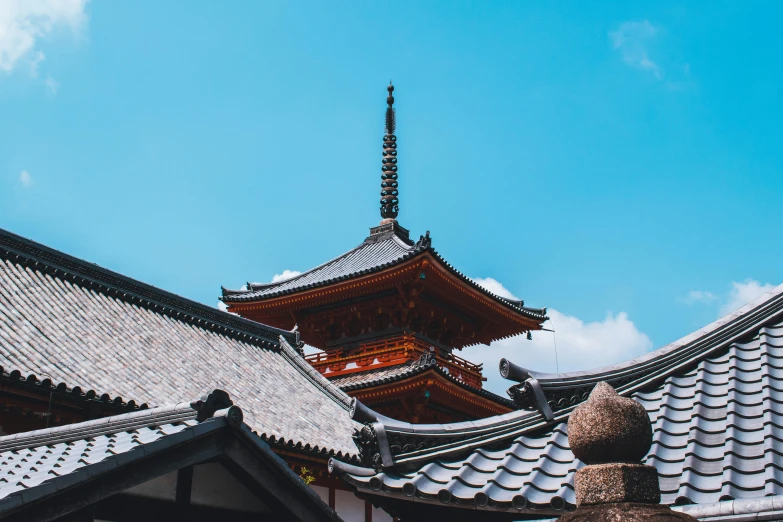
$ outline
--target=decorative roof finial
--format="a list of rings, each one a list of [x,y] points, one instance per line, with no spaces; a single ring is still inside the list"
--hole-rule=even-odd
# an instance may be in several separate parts
[[[394,88],[390,81],[388,89],[387,106],[385,120],[385,131],[383,147],[382,173],[380,209],[383,223],[394,221],[398,214],[399,209],[398,205],[397,158],[395,129],[396,127],[395,109],[393,107],[394,99],[393,94]]]
[[[577,471],[574,478],[577,510],[562,517],[557,522],[696,522],[696,519],[686,514],[672,511],[668,506],[660,505],[660,487],[656,468],[641,463],[651,446],[653,439],[653,433],[648,415],[644,407],[635,400],[619,396],[607,382],[600,382],[594,388],[587,401],[573,411],[568,421],[568,439],[573,454],[586,465]]]

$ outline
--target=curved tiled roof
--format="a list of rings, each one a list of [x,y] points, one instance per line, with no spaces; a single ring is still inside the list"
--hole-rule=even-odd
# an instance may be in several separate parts
[[[542,322],[546,320],[546,309],[537,309],[524,306],[524,302],[504,298],[489,291],[453,267],[432,248],[429,232],[415,243],[408,239],[408,231],[393,223],[371,229],[371,235],[355,248],[317,267],[291,278],[273,283],[248,283],[246,290],[234,290],[223,288],[222,300],[229,303],[264,300],[324,286],[369,274],[400,264],[416,256],[426,253],[431,255],[450,272],[472,287],[488,297],[522,315]]]
[[[160,467],[132,468],[146,459],[164,460],[170,452],[177,451],[176,464],[184,466],[193,455],[206,461],[228,454],[228,439],[235,437],[247,444],[249,452],[241,454],[243,458],[259,459],[248,464],[264,466],[265,473],[274,477],[278,495],[290,487],[298,502],[313,507],[317,520],[341,520],[288,466],[254,435],[243,421],[243,413],[223,391],[216,391],[200,400],[161,407],[58,427],[0,437],[0,518],[18,520],[40,520],[50,507],[40,505],[48,499],[62,512],[67,512],[68,501],[79,497],[78,487],[90,488],[93,502],[113,493],[106,488],[107,482],[116,484],[118,468],[128,470],[126,476],[120,478],[123,487],[155,478],[163,472]],[[188,444],[200,444],[197,449],[182,451]],[[202,443],[211,436],[213,440],[211,447]],[[56,499],[56,495],[66,495],[67,499]],[[97,482],[104,488],[96,488]]]
[[[351,374],[333,379],[330,382],[344,391],[348,392],[395,382],[418,375],[430,370],[434,371],[444,378],[464,389],[509,408],[516,409],[517,405],[513,401],[484,389],[472,386],[452,375],[446,370],[438,365],[437,361],[430,361],[425,364],[406,364]]]
[[[350,398],[316,372],[291,346],[298,341],[296,333],[279,330],[220,311],[136,281],[0,230],[0,366],[47,377],[54,382],[72,382],[101,391],[112,397],[126,397],[153,406],[186,400],[208,389],[223,388],[244,406],[246,424],[269,441],[318,453],[342,455],[351,460],[357,451],[351,437],[356,425],[349,417]]]
[[[783,494],[783,357],[783,285],[753,303],[693,334],[656,353],[668,357],[679,350],[688,351],[688,361],[681,360],[666,373],[639,374],[620,393],[636,398],[648,411],[654,428],[654,442],[645,462],[655,465],[659,472],[663,504],[713,503],[723,500],[757,498]],[[416,459],[395,454],[393,465],[383,467],[383,472],[351,472],[344,477],[366,493],[407,498],[412,495],[421,500],[539,516],[574,507],[573,473],[582,465],[569,450],[566,421],[572,407],[556,412],[555,421],[545,426],[540,413],[518,412],[484,421],[485,426],[469,427],[464,423],[440,426],[442,442],[418,452]],[[380,419],[390,440],[403,431],[385,419]],[[424,428],[428,437],[435,435],[437,425]],[[727,329],[734,332],[733,336],[718,335]],[[748,327],[747,319],[752,317],[755,327]],[[698,343],[700,349],[691,353],[693,343]],[[408,442],[420,440],[409,434]]]
[[[137,404],[135,400],[121,397],[113,397],[106,393],[89,389],[84,389],[78,385],[70,386],[63,382],[55,384],[50,377],[31,374],[23,375],[19,369],[7,369],[0,366],[0,387],[7,393],[13,393],[14,389],[20,390],[26,395],[31,393],[43,400],[55,400],[60,407],[66,404],[78,404],[82,405],[95,404],[99,405],[99,414],[115,414],[148,409],[148,404]]]

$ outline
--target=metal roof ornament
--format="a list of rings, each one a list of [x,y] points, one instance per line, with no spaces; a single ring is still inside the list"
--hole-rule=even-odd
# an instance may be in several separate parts
[[[430,247],[432,241],[430,235],[430,231],[426,231],[426,235],[422,235],[416,243],[414,248],[419,249],[425,249]]]
[[[385,133],[383,141],[382,179],[381,186],[380,212],[382,219],[381,224],[395,221],[399,211],[398,188],[396,137],[394,133],[396,128],[396,118],[393,106],[394,100],[393,94],[394,88],[391,82],[387,88],[388,92],[385,120]]]

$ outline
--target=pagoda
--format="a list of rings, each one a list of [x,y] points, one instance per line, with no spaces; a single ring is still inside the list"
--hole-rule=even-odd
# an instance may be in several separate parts
[[[397,147],[393,85],[388,85],[381,177],[380,222],[359,245],[334,259],[292,278],[272,283],[249,283],[241,290],[222,289],[222,299],[229,311],[251,320],[289,330],[298,328],[303,342],[322,351],[306,357],[312,366],[333,383],[366,405],[387,416],[415,423],[453,422],[506,413],[516,408],[514,402],[483,389],[483,368],[456,355],[455,350],[541,329],[546,317],[546,309],[527,308],[522,301],[512,300],[493,294],[454,268],[433,248],[429,231],[414,241],[396,219],[399,213]]]

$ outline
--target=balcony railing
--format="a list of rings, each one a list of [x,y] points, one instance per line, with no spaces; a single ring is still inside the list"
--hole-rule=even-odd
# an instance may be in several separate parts
[[[306,360],[323,375],[330,379],[348,374],[405,364],[418,360],[424,354],[430,352],[431,346],[425,341],[409,334],[397,337],[364,343],[361,347],[346,353],[338,351],[320,352],[306,356]],[[450,375],[474,387],[481,388],[485,379],[482,374],[482,366],[470,362],[451,353],[442,355],[436,351],[435,358],[438,366],[448,371]]]

